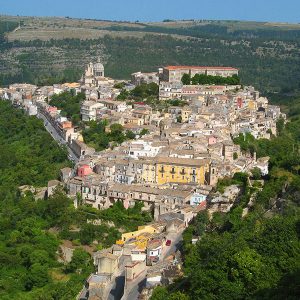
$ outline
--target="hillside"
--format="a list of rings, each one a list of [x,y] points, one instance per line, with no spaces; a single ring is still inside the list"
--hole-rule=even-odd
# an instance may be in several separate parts
[[[107,75],[116,78],[129,78],[131,73],[139,70],[146,71],[155,71],[159,66],[173,64],[226,65],[230,65],[240,68],[241,77],[244,84],[252,84],[263,91],[274,91],[294,89],[298,87],[300,76],[300,25],[296,24],[225,21],[176,21],[167,20],[159,23],[137,23],[104,21],[62,18],[49,18],[15,17],[1,16],[0,21],[0,28],[5,32],[4,37],[0,43],[0,83],[7,84],[17,81],[22,81],[42,83],[51,76],[54,81],[71,81],[79,79],[85,64],[100,57],[105,64]]]
[[[29,191],[25,192],[26,186],[32,186],[31,190],[38,189],[47,185],[48,181],[59,178],[60,168],[72,166],[67,159],[67,151],[59,147],[44,127],[42,121],[35,117],[26,115],[22,110],[14,108],[9,102],[0,99],[0,245],[0,299],[24,299],[28,300],[45,299],[74,299],[82,287],[86,279],[93,270],[90,255],[81,249],[86,249],[90,253],[95,250],[110,247],[121,235],[120,231],[134,231],[139,226],[151,221],[151,216],[142,210],[143,205],[139,203],[127,210],[119,203],[105,210],[98,210],[83,206],[75,210],[73,202],[61,189],[56,190],[54,194],[46,199],[35,199],[35,195]],[[61,243],[76,249],[71,262],[63,264],[58,257]],[[101,219],[101,225],[88,224],[87,219]],[[19,187],[26,193],[21,195]]]
[[[165,287],[156,287],[150,300],[168,300],[181,299],[185,300],[200,299],[298,299],[300,290],[300,246],[299,235],[300,213],[299,207],[300,191],[300,158],[299,154],[300,138],[300,95],[289,97],[281,95],[272,99],[272,104],[284,104],[284,110],[288,113],[289,120],[284,126],[283,122],[277,122],[278,136],[273,136],[270,140],[262,139],[257,140],[241,136],[233,142],[240,144],[243,151],[256,151],[258,157],[270,156],[270,171],[262,186],[249,185],[245,173],[236,173],[233,179],[239,181],[243,191],[241,196],[229,213],[214,212],[210,218],[206,211],[200,212],[183,234],[184,275],[172,284]],[[243,216],[243,209],[249,208],[248,214]],[[199,242],[192,244],[192,238],[198,238]],[[253,205],[248,204],[252,196],[254,200]]]

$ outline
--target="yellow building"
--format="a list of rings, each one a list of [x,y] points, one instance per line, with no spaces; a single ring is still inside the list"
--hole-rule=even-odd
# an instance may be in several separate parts
[[[116,244],[121,244],[131,239],[136,239],[140,236],[144,234],[148,235],[149,234],[157,233],[158,231],[158,229],[154,226],[148,225],[144,225],[146,226],[139,226],[137,231],[129,232],[127,233],[123,233],[121,237],[121,240],[117,241]],[[143,237],[140,238],[143,239]]]
[[[251,110],[257,110],[257,106],[255,101],[251,100],[249,100],[248,104],[248,108]]]
[[[127,124],[131,124],[140,126],[144,125],[144,120],[141,118],[139,118],[131,116],[129,117],[125,117],[124,121],[126,125]]]
[[[206,160],[183,158],[161,157],[156,160],[156,176],[158,184],[173,183],[180,183],[185,184],[189,183],[204,184],[209,184],[210,161]]]
[[[186,106],[182,108],[181,113],[182,123],[185,123],[189,121],[189,117],[191,116],[192,112],[192,110],[187,106]]]
[[[152,160],[142,160],[143,164],[142,173],[142,182],[147,183],[155,183],[156,181],[156,169],[155,162]]]

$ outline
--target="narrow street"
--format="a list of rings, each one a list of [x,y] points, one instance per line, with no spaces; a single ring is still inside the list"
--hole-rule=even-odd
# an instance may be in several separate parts
[[[60,145],[66,146],[68,153],[68,158],[74,162],[75,164],[79,162],[79,159],[72,150],[69,146],[67,142],[59,135],[57,131],[53,126],[47,119],[41,111],[38,111],[37,117],[42,120],[43,120],[45,129],[49,132],[53,139],[57,141]]]

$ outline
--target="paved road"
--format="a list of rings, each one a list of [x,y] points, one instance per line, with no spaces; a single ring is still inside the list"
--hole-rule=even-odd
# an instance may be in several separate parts
[[[137,300],[144,287],[146,286],[146,280],[145,276],[141,278],[142,279],[138,281],[137,284],[135,284],[128,294],[126,300]]]
[[[73,161],[74,163],[78,163],[79,159],[78,158],[74,153],[65,140],[59,135],[57,131],[42,113],[39,111],[37,115],[38,118],[43,120],[45,129],[49,132],[53,139],[57,141],[60,145],[66,146],[69,155],[69,159]]]
[[[168,235],[167,238],[171,240],[171,245],[169,246],[165,246],[166,251],[163,255],[163,259],[167,258],[167,257],[176,252],[176,251],[181,249],[183,237],[182,236],[182,232],[178,233],[180,234],[176,233],[178,234],[173,233]]]

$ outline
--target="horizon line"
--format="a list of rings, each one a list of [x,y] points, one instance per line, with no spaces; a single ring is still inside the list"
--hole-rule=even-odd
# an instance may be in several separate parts
[[[189,19],[166,18],[161,20],[153,21],[155,20],[135,20],[137,21],[129,20],[118,20],[106,19],[102,19],[83,17],[61,16],[54,15],[50,16],[34,15],[24,15],[16,14],[18,15],[2,14],[0,12],[0,17],[4,17],[27,18],[55,18],[68,19],[81,20],[100,21],[112,22],[129,23],[137,23],[135,24],[142,23],[157,23],[180,22],[188,22],[207,21],[211,21],[215,22],[219,21],[224,22],[247,22],[256,23],[281,24],[300,25],[300,22],[278,21],[275,20],[271,21],[258,20],[240,19],[197,19],[193,18]]]

